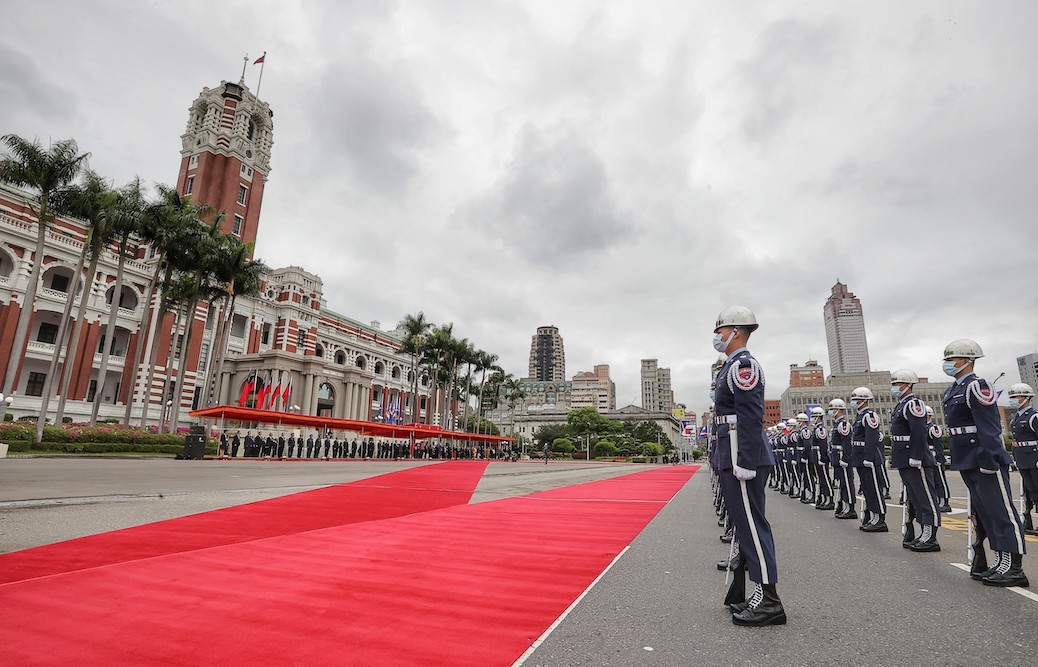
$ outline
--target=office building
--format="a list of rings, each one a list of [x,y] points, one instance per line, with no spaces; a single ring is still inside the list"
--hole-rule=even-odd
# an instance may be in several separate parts
[[[869,357],[861,302],[855,295],[847,290],[847,286],[838,281],[833,287],[831,293],[823,308],[826,336],[831,374],[866,372],[870,369]]]

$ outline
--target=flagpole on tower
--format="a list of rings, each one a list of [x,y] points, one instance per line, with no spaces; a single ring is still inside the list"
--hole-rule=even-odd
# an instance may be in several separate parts
[[[248,64],[248,60],[249,58],[247,53],[246,53],[243,59],[243,69],[241,77],[241,83],[244,83],[244,79],[246,68]]]
[[[257,84],[256,93],[255,93],[258,98],[262,81],[263,70],[265,66],[265,58],[266,52],[264,51],[262,56],[255,61],[254,64],[261,64],[261,69],[258,82]]]

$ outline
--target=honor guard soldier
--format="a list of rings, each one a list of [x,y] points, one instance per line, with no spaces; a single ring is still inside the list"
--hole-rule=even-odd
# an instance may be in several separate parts
[[[772,527],[765,516],[765,483],[775,462],[763,429],[764,376],[760,366],[746,348],[748,337],[759,327],[752,312],[745,307],[732,306],[719,313],[714,331],[714,348],[728,357],[718,373],[715,399],[719,480],[728,513],[735,527],[734,553],[738,549],[739,567],[725,601],[731,610],[733,623],[737,625],[758,626],[786,623],[786,614],[775,589],[778,576]],[[755,587],[744,602],[741,598],[746,592],[744,579],[747,572]]]
[[[808,415],[800,412],[797,416],[797,467],[802,486],[799,499],[802,504],[814,504],[815,487],[811,472],[809,458],[809,452],[812,442],[810,423]]]
[[[941,517],[933,483],[933,469],[936,464],[929,447],[925,404],[913,395],[913,386],[919,381],[916,373],[908,369],[901,369],[891,373],[891,394],[897,402],[891,413],[890,424],[891,446],[891,466],[899,471],[902,480],[904,495],[903,547],[919,552],[941,551],[936,536]],[[919,522],[922,530],[916,540],[912,518]]]
[[[834,420],[830,435],[830,454],[836,485],[839,489],[839,500],[835,508],[835,517],[839,519],[857,519],[854,468],[851,463],[851,425],[846,416],[846,403],[841,399],[832,399],[829,404],[829,416]]]
[[[947,480],[945,468],[947,464],[942,438],[943,434],[942,428],[933,421],[934,413],[933,407],[926,405],[929,450],[934,458],[936,465],[934,469],[934,486],[940,505],[940,513],[951,513],[950,501],[950,487]]]
[[[796,497],[802,492],[802,480],[799,475],[799,434],[798,423],[795,418],[789,418],[786,422],[787,439],[786,456],[786,467],[789,474],[790,482],[788,493],[789,497]]]
[[[871,391],[866,387],[858,387],[851,393],[851,400],[857,412],[851,435],[851,464],[855,469],[860,481],[865,504],[865,512],[860,530],[867,532],[889,532],[885,521],[886,507],[880,482],[880,473],[877,469],[884,465],[880,444],[881,440],[879,432],[880,420],[870,405],[874,397]]]
[[[1038,415],[1032,403],[1036,391],[1032,387],[1024,383],[1011,385],[1007,392],[1010,399],[1010,407],[1014,407],[1018,410],[1013,417],[1010,426],[1013,443],[1013,457],[1021,476],[1024,500],[1023,525],[1026,534],[1038,535],[1034,527],[1030,511],[1038,500]]]
[[[991,586],[1028,586],[1028,580],[1022,569],[1022,556],[1025,552],[1023,529],[1015,507],[1012,502],[1008,470],[1011,459],[1002,442],[1001,417],[996,403],[997,394],[990,384],[974,374],[975,360],[984,356],[980,347],[974,340],[960,339],[948,344],[944,351],[944,373],[956,379],[944,395],[942,404],[948,429],[952,469],[959,471],[968,489],[971,509],[976,528],[976,539],[972,541],[971,577]],[[982,544],[985,537],[996,554],[994,564],[986,570],[987,560]]]
[[[828,470],[830,456],[828,448],[827,433],[824,423],[824,413],[820,406],[811,408],[811,445],[808,451],[809,466],[811,467],[813,482],[815,486],[815,508],[819,510],[830,510],[834,509],[832,486]]]

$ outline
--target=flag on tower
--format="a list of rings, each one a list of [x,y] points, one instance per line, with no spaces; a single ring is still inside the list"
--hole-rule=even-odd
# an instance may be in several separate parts
[[[265,62],[265,51],[264,54],[255,60],[253,64],[260,64]]]

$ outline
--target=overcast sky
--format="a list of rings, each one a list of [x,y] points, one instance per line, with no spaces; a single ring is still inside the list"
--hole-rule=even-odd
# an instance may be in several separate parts
[[[565,340],[568,376],[602,362],[611,365],[619,404],[639,403],[639,359],[654,358],[671,369],[676,399],[698,412],[706,408],[713,319],[727,304],[749,305],[762,325],[750,346],[765,367],[769,397],[777,398],[788,383],[788,365],[815,358],[829,370],[821,307],[838,277],[862,300],[873,369],[907,368],[939,380],[943,346],[953,338],[974,337],[988,354],[977,370],[992,379],[1005,370],[1002,388],[1018,380],[1015,357],[1038,349],[1036,212],[1038,208],[1037,2],[863,2],[537,1],[454,0],[320,2],[246,1],[135,2],[4,0],[5,36],[0,46],[0,132],[44,140],[75,137],[99,173],[121,183],[133,177],[175,185],[189,106],[204,88],[240,78],[243,60],[268,52],[260,96],[275,110],[272,170],[263,203],[257,255],[273,266],[300,265],[322,276],[329,308],[390,330],[405,314],[419,311],[501,357],[507,371],[525,376],[531,337],[539,325],[557,325]],[[260,67],[249,64],[244,79],[255,92]]]

